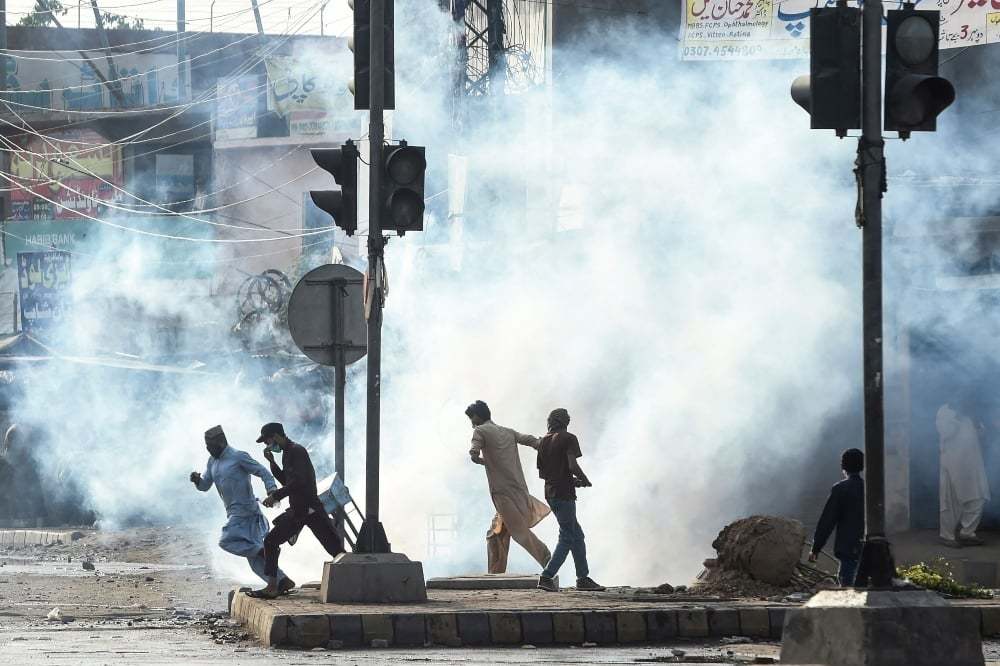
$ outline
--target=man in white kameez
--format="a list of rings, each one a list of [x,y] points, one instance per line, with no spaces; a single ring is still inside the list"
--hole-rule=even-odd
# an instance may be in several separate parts
[[[254,573],[266,581],[263,542],[269,530],[267,520],[262,513],[253,492],[250,476],[256,476],[262,480],[269,495],[277,490],[277,484],[271,472],[247,453],[230,447],[221,426],[216,426],[205,432],[206,447],[210,454],[205,473],[192,472],[189,478],[198,490],[204,492],[215,486],[226,508],[227,518],[218,543],[223,550],[239,557],[245,557]],[[295,587],[295,583],[279,570],[277,575],[282,594]]]
[[[940,440],[940,537],[943,543],[951,547],[960,547],[966,545],[980,545],[984,543],[976,534],[985,506],[991,495],[984,464],[977,425],[973,418],[973,409],[956,402],[941,405],[936,416],[936,425]]]
[[[523,547],[544,569],[550,558],[549,548],[530,530],[550,512],[548,506],[529,493],[518,453],[518,444],[538,448],[538,439],[534,436],[522,434],[492,422],[489,408],[484,401],[476,401],[465,410],[474,428],[470,453],[472,462],[485,466],[491,495],[497,513],[487,534],[488,573],[506,573],[510,538]]]

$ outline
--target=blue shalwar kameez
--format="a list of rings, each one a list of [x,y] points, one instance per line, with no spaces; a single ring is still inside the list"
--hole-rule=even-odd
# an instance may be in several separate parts
[[[269,530],[268,522],[260,510],[251,485],[250,474],[259,477],[263,482],[269,495],[277,489],[276,481],[270,471],[251,457],[248,453],[226,446],[218,458],[210,457],[205,471],[196,487],[201,491],[208,491],[214,484],[225,505],[228,519],[222,530],[219,545],[225,551],[247,559],[253,572],[265,581],[269,580],[264,572],[263,541]],[[285,578],[285,574],[278,570],[278,580]]]

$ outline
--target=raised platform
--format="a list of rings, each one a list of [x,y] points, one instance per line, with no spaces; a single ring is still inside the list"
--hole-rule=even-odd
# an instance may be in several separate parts
[[[553,645],[669,643],[677,638],[745,636],[752,638],[780,639],[787,611],[800,605],[788,603],[776,604],[752,601],[696,602],[667,597],[661,601],[651,600],[652,595],[635,595],[621,591],[595,593],[566,591],[553,594],[539,590],[428,590],[428,602],[416,604],[323,604],[317,590],[299,590],[273,601],[250,598],[238,591],[232,595],[230,611],[264,646],[312,647],[470,646]],[[1000,602],[964,601],[954,603],[976,613],[983,636],[1000,635]]]
[[[890,535],[889,539],[892,544],[897,565],[901,566],[933,561],[940,558],[948,563],[956,579],[963,584],[977,584],[991,589],[1000,588],[1000,533],[980,529],[979,535],[986,543],[980,546],[968,546],[956,549],[940,543],[937,530],[912,530],[906,532]]]

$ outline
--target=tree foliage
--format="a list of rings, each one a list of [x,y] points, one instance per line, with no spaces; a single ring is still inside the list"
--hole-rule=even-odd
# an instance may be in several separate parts
[[[20,19],[17,25],[43,27],[55,25],[59,25],[58,17],[65,16],[70,9],[57,0],[36,0],[31,12]],[[143,19],[107,12],[101,12],[101,19],[106,29],[134,30],[144,30],[144,23]]]

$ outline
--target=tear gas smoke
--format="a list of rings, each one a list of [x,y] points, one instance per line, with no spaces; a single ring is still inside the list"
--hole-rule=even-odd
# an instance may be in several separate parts
[[[396,2],[397,136],[428,147],[430,185],[445,172],[448,152],[465,156],[469,165],[466,215],[456,222],[430,204],[426,232],[391,241],[386,251],[391,284],[385,315],[382,396],[382,517],[394,549],[424,560],[427,575],[481,571],[484,568],[483,537],[493,512],[482,470],[466,456],[471,432],[463,410],[474,398],[487,400],[497,422],[521,431],[542,434],[546,415],[555,406],[568,408],[585,455],[582,462],[595,487],[583,490],[578,508],[587,535],[593,576],[612,585],[688,581],[708,554],[711,538],[727,522],[761,508],[812,513],[792,503],[816,474],[811,461],[817,450],[834,462],[844,445],[855,445],[860,421],[860,234],[853,224],[854,186],[850,178],[855,143],[810,130],[787,86],[802,64],[780,62],[678,64],[665,36],[639,24],[615,24],[614,42],[629,45],[628,58],[593,57],[582,49],[556,49],[553,87],[545,87],[496,108],[488,120],[470,119],[459,139],[453,120],[447,17],[425,3]],[[274,393],[258,381],[235,382],[227,372],[128,384],[84,366],[30,385],[20,408],[32,419],[44,420],[58,445],[45,447],[47,464],[61,465],[84,489],[103,522],[127,522],[137,518],[205,526],[206,538],[216,538],[223,509],[215,498],[193,492],[186,473],[202,468],[206,455],[200,433],[221,422],[234,446],[259,453],[253,441],[261,422],[282,419],[294,439],[299,428],[291,417],[275,414]],[[196,338],[206,354],[228,347],[229,300],[190,298],[188,291],[117,277],[113,280],[123,295],[146,310],[168,313]],[[135,354],[148,359],[163,354],[163,340],[85,303],[109,284],[108,275],[129,275],[126,257],[109,255],[108,261],[81,274],[76,319],[68,338],[91,347],[129,341]],[[364,360],[350,370],[348,405],[348,480],[355,498],[364,498]],[[317,579],[322,555],[310,536],[282,556],[293,578]],[[457,515],[456,539],[449,553],[427,558],[428,515]],[[526,554],[512,548],[511,570],[535,571]],[[543,494],[527,449],[523,461],[533,494]],[[547,519],[536,529],[550,545],[555,541],[555,522]],[[837,477],[836,468],[821,471],[821,492]]]

